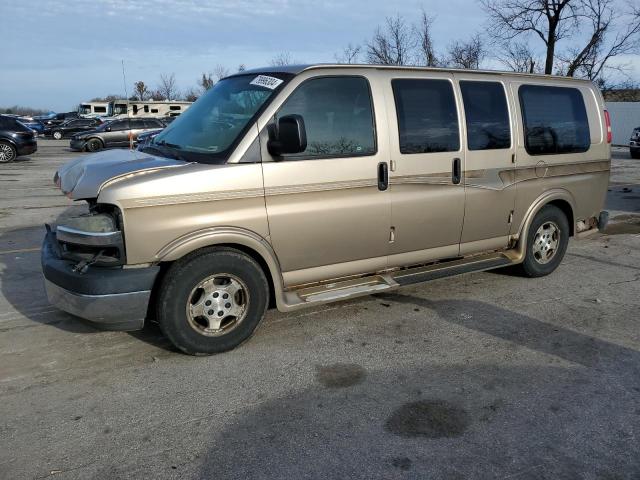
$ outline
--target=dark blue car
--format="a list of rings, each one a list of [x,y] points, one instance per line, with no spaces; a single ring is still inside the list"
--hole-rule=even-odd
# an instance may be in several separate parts
[[[22,124],[35,131],[39,134],[44,134],[45,127],[42,122],[31,117],[19,117],[16,119],[22,123]]]

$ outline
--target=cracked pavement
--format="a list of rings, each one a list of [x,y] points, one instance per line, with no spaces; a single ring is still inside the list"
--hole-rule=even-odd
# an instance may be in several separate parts
[[[564,262],[552,276],[527,280],[502,271],[464,275],[352,301],[287,314],[271,311],[252,339],[234,351],[211,357],[189,357],[175,352],[152,323],[137,333],[102,332],[46,304],[41,278],[38,252],[45,221],[51,221],[70,202],[52,187],[54,168],[75,155],[59,142],[43,140],[37,154],[0,169],[0,477],[81,479],[156,478],[274,479],[293,478],[404,478],[633,479],[640,475],[640,163],[616,149],[607,206],[615,223],[603,234],[570,243]]]

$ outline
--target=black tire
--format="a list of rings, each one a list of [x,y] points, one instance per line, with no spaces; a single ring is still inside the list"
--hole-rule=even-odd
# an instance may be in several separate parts
[[[0,163],[5,163],[13,161],[17,156],[17,151],[15,147],[11,144],[7,142],[0,142]]]
[[[263,270],[255,260],[240,251],[226,247],[213,247],[198,251],[174,263],[166,273],[159,291],[157,303],[157,316],[160,327],[165,336],[180,350],[190,355],[205,355],[219,353],[235,348],[250,337],[266,312],[269,299],[269,286]],[[243,289],[238,293],[245,298],[244,313],[241,320],[230,324],[228,333],[219,330],[207,333],[205,316],[195,320],[187,313],[189,305],[193,304],[193,293],[204,280],[217,275],[234,277],[246,287],[247,293]],[[217,301],[223,297],[202,290],[199,294],[204,299],[213,298],[206,295],[216,295]],[[214,310],[207,310],[211,314],[215,321]],[[211,306],[204,309],[216,309],[219,307]]]
[[[636,159],[640,159],[640,151],[630,151],[630,154],[631,158]]]
[[[87,141],[86,146],[86,150],[90,152],[95,152],[101,150],[104,146],[103,142],[98,138],[91,138]]]
[[[63,138],[64,136],[62,132],[57,130],[52,132],[52,137],[57,140],[59,140]]]
[[[527,277],[540,277],[552,273],[562,261],[567,249],[570,231],[569,224],[567,217],[558,207],[551,205],[545,205],[536,215],[530,226],[527,237],[526,253],[524,261],[520,266],[521,272]],[[550,233],[555,226],[559,232],[554,248],[550,249],[549,245],[553,243],[553,233]],[[546,244],[547,250],[544,250]]]

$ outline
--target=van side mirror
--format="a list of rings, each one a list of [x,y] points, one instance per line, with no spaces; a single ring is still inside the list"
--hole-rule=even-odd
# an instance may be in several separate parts
[[[269,139],[267,145],[267,149],[271,155],[277,157],[286,154],[293,154],[305,151],[307,147],[306,131],[304,121],[301,115],[291,114],[282,117],[278,119],[277,127],[273,124],[269,125],[268,129]]]

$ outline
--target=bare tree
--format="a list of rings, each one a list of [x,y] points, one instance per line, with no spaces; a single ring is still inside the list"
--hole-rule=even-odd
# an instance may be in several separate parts
[[[489,33],[501,41],[510,41],[523,34],[531,34],[541,38],[546,48],[544,72],[548,74],[553,73],[557,42],[568,36],[576,29],[579,12],[578,0],[480,0],[489,16]]]
[[[199,96],[199,95],[198,91],[194,88],[192,87],[188,89],[183,93],[182,98],[186,101],[193,102],[197,100]]]
[[[620,13],[613,0],[583,0],[583,12],[581,16],[581,25],[588,24],[590,33],[583,47],[569,49],[569,55],[561,58],[567,76],[579,76],[595,80],[603,76],[606,70],[623,70],[625,67],[612,67],[609,62],[614,57],[632,52],[640,47],[640,7],[633,7],[629,5],[631,11]],[[624,22],[625,26],[620,25]]]
[[[150,93],[148,88],[143,81],[137,81],[134,85],[134,95],[135,99],[142,101],[147,101],[150,97]]]
[[[246,70],[246,65],[243,63],[239,64],[239,65],[237,69],[238,72],[242,72]]]
[[[482,40],[480,35],[476,34],[469,40],[465,42],[457,41],[450,45],[448,51],[448,64],[457,68],[478,69],[486,54]]]
[[[394,17],[387,17],[385,23],[384,27],[378,27],[375,32],[373,38],[367,43],[366,48],[367,59],[369,63],[388,65],[407,65],[412,63],[411,53],[414,49],[415,45],[415,40],[412,34],[412,29],[407,23],[403,17],[397,15]]]
[[[150,92],[150,99],[155,101],[159,101],[166,100],[166,98],[161,91],[157,89]]]
[[[214,76],[216,82],[229,75],[230,73],[229,69],[225,67],[225,66],[221,64],[218,64],[214,67],[213,72],[213,78]]]
[[[203,91],[210,90],[208,89],[212,88],[215,83],[211,73],[205,74],[207,73],[202,73],[202,76],[198,83],[200,87],[201,87]]]
[[[434,17],[428,15],[423,8],[421,15],[420,24],[414,27],[415,34],[417,38],[420,60],[423,65],[433,67],[438,66],[440,62],[435,52],[432,35],[432,25],[434,21]]]
[[[173,100],[177,97],[178,93],[174,72],[169,75],[165,74],[160,74],[160,81],[157,88],[157,92],[166,100]]]
[[[362,49],[360,45],[354,45],[350,43],[338,54],[333,55],[338,63],[347,64],[353,64],[358,63],[358,58],[360,54]]]
[[[271,59],[270,64],[272,66],[282,66],[291,65],[293,62],[290,52],[281,52],[275,56]]]
[[[540,70],[538,60],[528,44],[521,42],[505,42],[500,48],[501,53],[496,56],[506,67],[506,68],[515,72],[528,73],[538,72]]]

